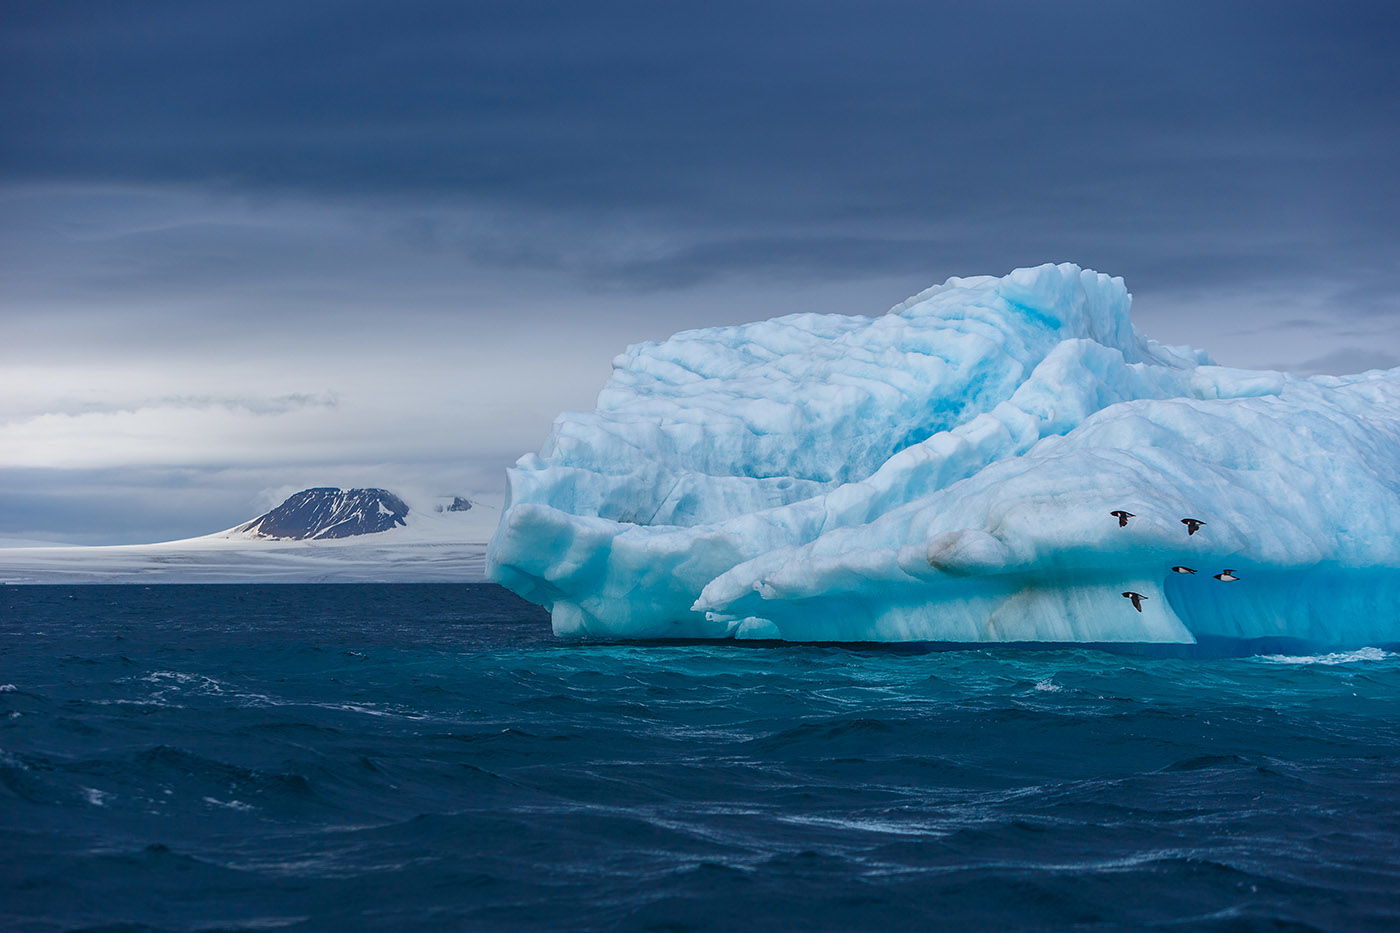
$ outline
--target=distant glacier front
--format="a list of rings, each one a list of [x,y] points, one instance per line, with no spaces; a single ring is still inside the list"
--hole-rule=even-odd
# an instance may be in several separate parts
[[[509,475],[510,498],[487,555],[490,577],[551,611],[557,635],[602,638],[740,638],[828,641],[1191,643],[1207,639],[1289,638],[1321,645],[1352,646],[1400,641],[1400,370],[1308,378],[1216,366],[1205,353],[1144,339],[1129,321],[1130,297],[1122,280],[1061,263],[1017,270],[1004,277],[951,278],[877,317],[795,314],[758,323],[690,331],[624,351],[592,412],[561,414],[541,454],[523,456]],[[1182,518],[1205,522],[1192,535]]]

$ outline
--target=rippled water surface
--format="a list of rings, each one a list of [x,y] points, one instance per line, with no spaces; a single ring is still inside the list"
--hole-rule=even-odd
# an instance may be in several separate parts
[[[1138,929],[1394,929],[1400,926],[1400,657],[1378,648],[1337,654],[1201,658],[1145,657],[1093,650],[933,650],[894,646],[568,645],[551,638],[544,614],[492,586],[376,586],[0,587],[0,927],[11,930],[456,929]]]

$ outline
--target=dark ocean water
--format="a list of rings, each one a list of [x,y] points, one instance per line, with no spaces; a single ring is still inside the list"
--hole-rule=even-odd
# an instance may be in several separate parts
[[[492,586],[381,586],[0,587],[0,927],[9,930],[560,930],[1141,929],[1400,929],[1400,657],[1376,649],[1329,657],[1148,658],[1093,650],[933,650],[894,646],[568,645],[552,639],[542,613]]]

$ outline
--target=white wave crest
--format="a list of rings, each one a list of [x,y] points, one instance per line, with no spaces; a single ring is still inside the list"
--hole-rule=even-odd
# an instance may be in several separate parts
[[[1352,663],[1356,662],[1385,660],[1397,657],[1395,653],[1385,651],[1375,647],[1365,647],[1351,651],[1330,653],[1321,655],[1301,655],[1297,656],[1281,655],[1257,655],[1255,659],[1266,663],[1285,664],[1310,664],[1333,665]]]

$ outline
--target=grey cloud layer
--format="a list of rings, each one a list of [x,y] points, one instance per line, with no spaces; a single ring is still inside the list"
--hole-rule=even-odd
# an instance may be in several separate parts
[[[576,4],[418,4],[410,12],[389,4],[162,3],[99,7],[58,2],[20,10],[1,49],[12,88],[1,113],[9,130],[0,166],[11,179],[199,183],[248,192],[310,192],[340,197],[427,196],[585,215],[595,227],[629,215],[725,232],[753,220],[885,224],[1058,216],[1150,229],[1192,218],[1237,224],[1237,210],[1282,221],[1394,223],[1375,197],[1399,193],[1390,167],[1400,129],[1394,90],[1400,74],[1389,49],[1400,15],[1391,3],[1350,3],[1344,16],[1326,4],[1220,5],[836,3]]]
[[[275,480],[284,433],[310,431],[294,469],[366,476],[458,456],[461,476],[489,476],[543,437],[553,410],[588,405],[622,344],[693,327],[805,310],[874,313],[942,278],[1066,258],[1127,278],[1145,332],[1207,347],[1223,362],[1323,370],[1400,358],[1400,218],[1399,8],[1390,3],[802,3],[282,3],[148,2],[116,5],[55,1],[10,9],[0,41],[0,245],[1,431],[28,448],[5,462],[26,472],[30,503],[99,488],[77,473],[102,470],[84,437],[108,439],[124,485],[148,491],[195,467],[212,498],[219,483],[235,483],[247,499]]]

